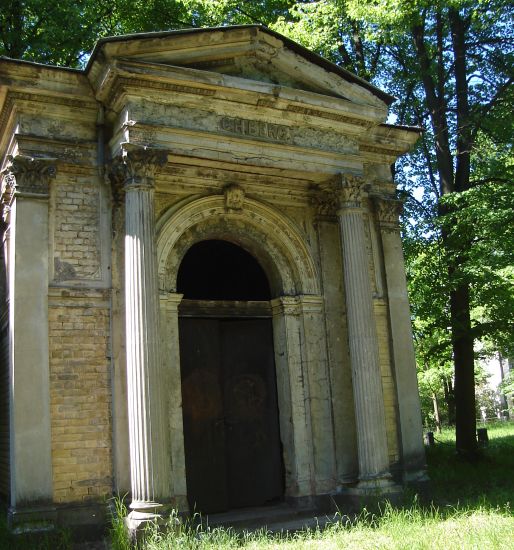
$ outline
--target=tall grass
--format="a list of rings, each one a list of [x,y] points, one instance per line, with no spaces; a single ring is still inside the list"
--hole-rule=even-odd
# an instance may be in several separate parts
[[[432,481],[430,495],[421,502],[416,495],[399,508],[388,504],[374,514],[365,509],[353,520],[343,516],[327,525],[324,529],[311,529],[295,533],[273,534],[262,531],[242,534],[229,529],[196,527],[190,523],[184,523],[167,531],[150,527],[143,541],[139,543],[139,550],[212,550],[217,549],[276,550],[330,550],[338,548],[361,550],[430,550],[443,548],[447,550],[475,549],[500,550],[514,549],[514,517],[512,505],[514,501],[514,423],[501,423],[488,426],[490,442],[479,460],[472,462],[461,460],[455,453],[455,432],[449,429],[438,435],[436,446],[427,450],[428,469]]]
[[[202,527],[191,521],[177,523],[176,515],[170,518],[169,529],[159,529],[155,526],[149,526],[142,540],[132,546],[123,523],[127,512],[120,498],[115,500],[111,523],[110,542],[112,550],[186,550],[332,550],[344,548],[350,550],[459,550],[463,549],[514,550],[514,423],[499,423],[488,427],[490,443],[480,460],[470,462],[459,459],[455,452],[455,435],[453,430],[446,430],[437,435],[436,446],[427,450],[428,471],[432,481],[430,497],[422,499],[411,495],[401,508],[387,504],[373,514],[365,509],[353,519],[341,515],[324,528],[309,529],[294,533],[272,534],[262,530],[249,533],[237,533],[231,529]],[[72,548],[69,532],[48,533],[38,537],[29,534],[15,536],[8,532],[5,523],[0,523],[0,550],[67,550]]]
[[[353,521],[344,520],[334,521],[323,529],[312,529],[294,533],[272,534],[263,531],[239,534],[229,529],[196,529],[186,526],[178,530],[162,531],[152,528],[146,534],[145,540],[139,543],[138,548],[146,550],[233,550],[237,549],[256,550],[313,550],[351,549],[360,550],[431,549],[460,550],[470,548],[496,550],[513,548],[514,519],[509,508],[492,510],[488,508],[442,510],[435,506],[426,508],[415,503],[408,509],[396,509],[389,504],[378,514],[371,514],[365,510]]]

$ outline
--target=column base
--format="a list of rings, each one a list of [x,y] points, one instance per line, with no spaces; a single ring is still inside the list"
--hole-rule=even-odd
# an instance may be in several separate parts
[[[403,478],[404,483],[409,484],[428,483],[430,479],[425,469],[420,469],[418,470],[408,470],[404,471]]]
[[[149,502],[134,502],[129,506],[132,509],[125,519],[125,525],[131,539],[134,540],[140,538],[146,529],[154,526],[158,529],[171,529],[176,527],[180,522],[179,518],[173,514],[174,508],[171,506],[167,506],[159,503]]]
[[[386,472],[375,476],[361,476],[358,481],[357,485],[353,488],[349,489],[353,494],[365,496],[383,496],[396,495],[402,493],[403,490],[401,486],[395,483],[390,473]]]

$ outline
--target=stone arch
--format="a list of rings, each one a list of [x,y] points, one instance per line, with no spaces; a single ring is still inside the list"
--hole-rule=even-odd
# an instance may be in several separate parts
[[[216,195],[194,200],[186,204],[182,203],[167,211],[157,225],[157,247],[159,282],[161,290],[168,292],[176,292],[176,281],[179,266],[187,250],[195,243],[207,239],[220,239],[230,241],[243,247],[257,259],[267,274],[273,295],[319,294],[319,280],[317,270],[298,228],[288,219],[274,209],[262,203],[249,198],[245,199],[243,208],[236,210],[226,208],[224,196]]]

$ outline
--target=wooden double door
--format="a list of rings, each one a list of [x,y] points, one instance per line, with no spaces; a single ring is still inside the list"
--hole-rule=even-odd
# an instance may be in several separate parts
[[[187,486],[190,510],[204,513],[217,512],[237,508],[263,505],[281,498],[284,490],[282,458],[279,430],[277,398],[271,319],[241,319],[185,318],[179,321],[184,434]]]

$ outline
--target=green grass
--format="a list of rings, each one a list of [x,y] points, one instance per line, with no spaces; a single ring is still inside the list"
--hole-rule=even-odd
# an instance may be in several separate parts
[[[186,525],[173,532],[165,533],[154,530],[148,533],[146,542],[140,545],[141,550],[212,550],[217,549],[276,550],[326,550],[339,549],[372,550],[475,549],[514,549],[514,424],[499,423],[487,425],[490,442],[477,462],[468,462],[459,458],[455,452],[455,431],[448,429],[437,435],[436,446],[427,450],[428,471],[431,479],[430,494],[422,499],[408,494],[403,507],[394,507],[387,503],[380,512],[372,514],[365,510],[352,522],[342,520],[328,525],[325,529],[310,530],[288,535],[272,535],[262,532],[241,535],[227,529],[197,530]]]
[[[166,532],[150,529],[146,535],[145,542],[138,545],[139,550],[230,550],[234,549],[255,550],[330,550],[334,549],[377,550],[471,549],[503,550],[514,549],[514,423],[488,424],[490,443],[480,460],[469,462],[459,459],[455,452],[455,433],[450,429],[436,435],[436,446],[427,450],[428,469],[431,480],[430,496],[422,498],[412,494],[406,495],[404,506],[396,508],[387,503],[379,512],[373,514],[364,509],[353,521],[341,518],[322,529],[309,530],[287,535],[274,535],[264,532],[238,534],[229,529],[203,529],[183,523]],[[51,533],[39,541],[26,535],[15,538],[7,532],[5,526],[0,526],[0,549],[63,550],[71,548],[69,536]],[[130,546],[125,536],[122,521],[113,520],[111,534],[113,550],[129,550]],[[119,509],[120,517],[124,511]]]
[[[502,507],[507,504],[514,508],[514,423],[501,422],[487,425],[489,440],[489,446],[483,450],[481,459],[474,462],[470,462],[459,458],[455,452],[455,430],[446,429],[440,434],[435,434],[437,445],[427,450],[428,473],[431,480],[431,498],[440,506],[448,505],[470,507],[477,506],[490,507]]]
[[[364,510],[354,522],[335,522],[322,530],[317,529],[286,535],[272,535],[262,532],[239,535],[229,530],[217,529],[210,531],[199,531],[184,529],[179,532],[165,534],[154,531],[149,534],[146,542],[139,547],[145,550],[213,550],[218,549],[229,550],[243,548],[247,550],[306,550],[310,549],[329,550],[338,548],[361,550],[420,549],[432,549],[459,550],[470,548],[493,550],[513,548],[514,519],[508,509],[496,510],[480,508],[465,510],[454,509],[441,511],[437,508],[423,508],[415,504],[407,509],[396,509],[387,504],[380,515],[371,515]]]
[[[48,532],[43,532],[19,534],[14,534],[9,531],[5,517],[6,513],[2,509],[0,519],[0,550],[68,550],[72,548],[71,533],[67,530],[55,530]]]

